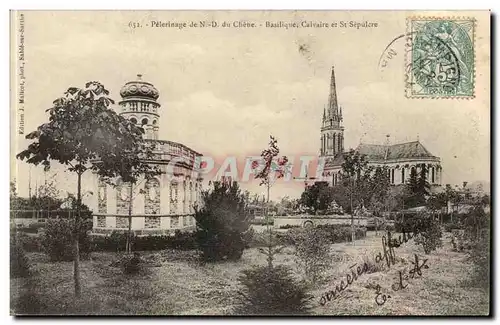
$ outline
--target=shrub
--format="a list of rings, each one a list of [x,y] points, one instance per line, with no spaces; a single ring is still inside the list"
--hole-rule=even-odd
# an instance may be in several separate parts
[[[281,229],[288,229],[297,228],[301,228],[301,225],[293,225],[285,224],[287,225],[283,225],[278,228]]]
[[[281,265],[271,268],[264,266],[254,267],[250,269],[244,270],[238,280],[243,289],[240,292],[240,305],[234,309],[235,314],[260,315],[301,315],[308,314],[311,307],[309,302],[313,297],[307,293],[307,288],[304,282],[299,282],[293,278],[290,268]]]
[[[124,272],[125,274],[129,274],[134,275],[139,274],[142,269],[142,262],[139,253],[136,252],[131,258],[127,258],[123,266]]]
[[[39,292],[36,284],[36,280],[29,278],[22,287],[19,298],[13,304],[15,315],[38,315],[49,309],[45,301]]]
[[[132,236],[132,249],[136,251],[151,251],[169,249],[189,250],[197,248],[196,247],[195,233],[183,232],[177,229],[173,235],[160,235],[138,236]],[[117,252],[126,250],[125,249],[127,233],[114,231],[108,236],[93,236],[91,240],[92,251],[110,251]]]
[[[489,228],[490,222],[490,214],[485,212],[481,206],[477,206],[472,209],[469,213],[465,214],[462,218],[463,229],[465,229],[466,235],[471,239],[475,241],[480,240],[481,234],[482,229],[486,229]]]
[[[317,228],[323,229],[327,231],[329,235],[328,236],[330,243],[335,243],[348,242],[352,241],[351,230],[351,226],[340,225],[318,225]],[[366,231],[367,231],[365,227],[355,227],[355,238],[358,239],[366,237]]]
[[[380,272],[385,270],[385,265],[387,264],[382,263],[378,263],[374,261],[374,259],[367,257],[369,256],[364,255],[363,258],[363,264],[365,269],[366,267],[366,273],[369,274]]]
[[[472,285],[479,287],[485,288],[489,288],[490,284],[490,240],[489,231],[483,231],[481,238],[472,245],[472,249],[469,253],[469,260],[473,262],[474,268],[474,272],[472,278]]]
[[[45,222],[34,222],[36,223],[32,223],[25,227],[18,227],[17,230],[21,232],[29,233],[33,233],[35,234],[39,232],[39,228],[40,229],[45,227]]]
[[[315,228],[322,230],[327,234],[322,239],[327,243],[336,243],[349,242],[352,240],[351,231],[351,227],[342,225],[319,225]],[[276,233],[276,237],[281,245],[296,245],[296,238],[300,237],[306,228],[290,228],[287,232],[283,233]],[[365,227],[355,227],[355,237],[358,239],[366,237],[366,231],[367,231]]]
[[[295,255],[297,259],[297,263],[302,267],[306,276],[312,283],[316,283],[320,280],[325,269],[329,266],[327,262],[330,258],[329,249],[328,232],[320,228],[304,228],[295,239]]]
[[[48,255],[51,261],[69,261],[73,260],[73,244],[72,240],[73,236],[73,229],[74,221],[66,219],[55,219],[51,220],[47,220],[45,231],[42,235],[41,240],[44,252]],[[80,255],[82,258],[86,258],[90,252],[90,242],[87,231],[91,229],[91,221],[89,226],[89,221],[84,221],[80,223],[79,238],[79,245]]]
[[[16,231],[16,239],[25,252],[43,252],[43,248],[42,244],[41,237],[40,235],[29,235],[25,233]]]
[[[453,222],[449,222],[444,224],[443,226],[445,231],[447,232],[451,232],[454,230],[463,229],[463,226],[459,220],[455,219]]]
[[[10,237],[10,274],[12,278],[21,277],[29,277],[31,274],[31,267],[28,259],[22,246],[22,244],[19,240],[15,232],[11,232]]]
[[[246,199],[236,182],[229,184],[222,182],[213,182],[213,188],[202,193],[203,204],[201,209],[195,209],[196,228],[196,240],[198,247],[201,251],[203,260],[209,262],[224,260],[238,260],[241,256],[246,245],[243,237],[245,232],[248,231],[250,224],[247,217],[247,212],[245,206]]]
[[[395,230],[398,232],[403,232],[403,231],[412,233],[417,234],[421,232],[426,232],[430,228],[433,221],[437,222],[432,214],[424,213],[418,213],[416,214],[408,214],[404,215],[395,222]]]
[[[250,227],[247,231],[243,233],[243,241],[246,249],[252,247],[254,239],[256,236],[256,231],[252,228]]]
[[[429,254],[430,252],[435,250],[439,247],[442,247],[442,233],[441,228],[438,221],[432,216],[426,219],[420,219],[419,222],[424,223],[425,221],[425,225],[420,225],[419,223],[415,223],[418,228],[415,228],[416,232],[415,241],[416,244],[420,244],[423,246],[425,254]]]

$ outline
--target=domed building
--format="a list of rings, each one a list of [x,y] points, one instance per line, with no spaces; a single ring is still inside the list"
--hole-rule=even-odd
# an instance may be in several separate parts
[[[173,234],[177,230],[189,231],[195,228],[194,208],[199,202],[201,195],[201,176],[194,167],[201,154],[182,144],[170,141],[158,139],[161,105],[158,101],[160,92],[151,84],[142,80],[142,76],[138,75],[137,80],[128,82],[122,87],[120,94],[122,99],[118,104],[119,114],[138,125],[143,127],[145,131],[144,137],[155,144],[153,163],[158,164],[163,173],[157,177],[146,179],[140,179],[131,188],[130,184],[118,181],[118,186],[114,187],[100,180],[97,175],[93,174],[93,186],[96,190],[89,207],[94,211],[93,218],[93,234],[107,235],[114,231],[123,232],[128,230],[130,196],[132,200],[132,219],[131,228],[134,234],[139,236],[152,234],[163,235]]]

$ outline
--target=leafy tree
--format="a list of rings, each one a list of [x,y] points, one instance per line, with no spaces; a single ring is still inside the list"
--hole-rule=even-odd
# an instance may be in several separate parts
[[[16,198],[17,196],[17,191],[16,182],[14,178],[14,181],[10,181],[10,197],[12,198]]]
[[[336,203],[340,205],[345,213],[351,214],[352,213],[351,208],[351,199],[349,191],[348,181],[343,181],[345,182],[341,182],[337,185],[333,186],[331,190],[333,199]]]
[[[302,194],[300,199],[300,203],[312,210],[312,213],[317,214],[321,211],[325,212],[331,203],[334,201],[333,188],[329,186],[328,182],[314,182],[311,186],[307,186]]]
[[[288,172],[287,168],[288,158],[285,156],[280,157],[275,163],[274,159],[279,155],[279,148],[277,144],[277,139],[271,135],[268,147],[261,152],[261,160],[252,162],[252,166],[255,171],[255,178],[260,180],[260,185],[266,186],[267,192],[267,205],[269,207],[270,197],[270,189],[276,180],[285,176]],[[270,223],[266,222],[269,235],[269,240],[266,253],[268,262],[268,267],[272,269],[274,256],[279,250],[274,247],[272,236],[272,231],[270,227]],[[267,217],[268,222],[269,220],[269,209],[266,209]],[[265,252],[262,249],[261,252]]]
[[[425,223],[425,226],[421,227],[417,225],[415,233],[415,244],[420,245],[423,247],[425,254],[428,254],[440,247],[442,247],[442,232],[441,227],[438,221],[431,215],[422,219],[422,223]]]
[[[63,96],[55,100],[52,107],[47,110],[49,114],[49,122],[40,125],[37,130],[28,134],[25,138],[34,140],[27,148],[17,155],[18,159],[25,160],[31,164],[44,166],[45,170],[49,169],[52,161],[56,161],[66,166],[69,172],[76,174],[77,182],[77,211],[75,215],[73,232],[74,270],[75,294],[78,298],[81,294],[79,263],[79,248],[78,243],[81,206],[81,180],[84,173],[89,170],[106,180],[113,179],[119,177],[125,182],[133,182],[141,175],[155,167],[145,163],[145,159],[152,157],[152,144],[143,140],[144,130],[116,113],[109,106],[115,102],[109,97],[109,91],[98,81],[87,82],[84,88],[70,87]]]
[[[354,206],[357,202],[360,206],[364,203],[363,200],[362,190],[365,186],[366,177],[369,176],[369,171],[367,174],[368,164],[365,155],[363,155],[351,148],[350,151],[345,154],[344,158],[344,162],[342,165],[342,170],[346,188],[350,198],[351,224],[351,228],[352,242],[354,243],[355,239],[354,222]]]
[[[241,191],[236,181],[231,184],[224,182],[213,182],[213,188],[205,191],[202,194],[203,203],[201,208],[195,208],[196,229],[196,240],[202,252],[202,257],[204,261],[218,261],[226,259],[233,260],[238,260],[241,256],[245,246],[244,237],[250,226],[246,211],[245,195],[241,193]]]
[[[440,211],[442,208],[447,207],[448,200],[445,192],[441,192],[439,193],[431,194],[427,201],[427,206],[430,210],[435,211]]]

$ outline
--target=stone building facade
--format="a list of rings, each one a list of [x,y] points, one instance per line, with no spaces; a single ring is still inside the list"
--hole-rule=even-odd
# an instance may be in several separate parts
[[[133,185],[118,180],[116,186],[107,184],[94,175],[93,182],[93,187],[97,189],[97,194],[92,197],[91,207],[94,212],[93,219],[93,234],[109,234],[114,231],[127,231],[129,226],[129,209],[131,208],[132,221],[131,228],[135,235],[172,234],[177,230],[189,231],[195,229],[194,207],[199,204],[201,197],[202,179],[195,167],[199,161],[201,154],[180,143],[158,139],[160,111],[161,106],[158,102],[159,92],[152,84],[142,80],[142,76],[138,74],[138,80],[127,82],[120,91],[122,99],[119,103],[120,114],[145,129],[145,138],[155,144],[153,163],[158,165],[162,171],[161,175],[148,179],[140,179]],[[132,206],[130,207],[130,198],[132,198]]]
[[[419,140],[405,143],[380,145],[374,144],[359,144],[355,150],[366,156],[369,165],[376,167],[387,167],[389,170],[389,177],[391,184],[397,185],[406,183],[409,179],[411,171],[414,168],[418,174],[425,163],[427,169],[427,179],[430,184],[437,186],[441,185],[442,168],[440,158],[430,153]],[[328,181],[331,185],[336,185],[340,180],[343,161],[344,163],[344,132],[342,110],[338,104],[334,69],[332,66],[330,89],[328,105],[323,112],[322,126],[320,130],[321,135],[320,140],[320,157],[324,159],[323,178]]]

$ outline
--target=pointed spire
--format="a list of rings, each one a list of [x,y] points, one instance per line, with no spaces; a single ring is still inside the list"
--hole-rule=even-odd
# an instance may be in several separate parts
[[[334,67],[332,66],[331,80],[330,89],[329,99],[328,108],[328,116],[329,118],[333,118],[334,116],[338,116],[339,112],[338,111],[338,106],[336,88],[335,75],[334,71]]]
[[[324,105],[323,117],[323,121],[326,117],[326,107]]]

